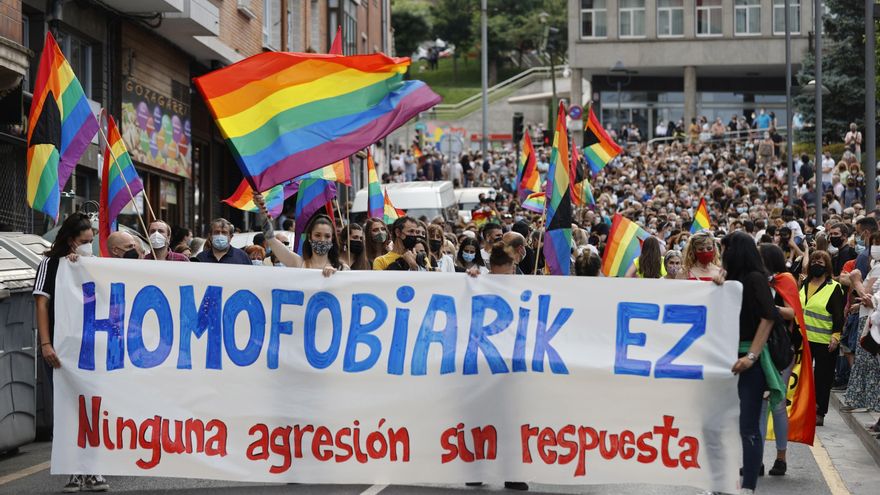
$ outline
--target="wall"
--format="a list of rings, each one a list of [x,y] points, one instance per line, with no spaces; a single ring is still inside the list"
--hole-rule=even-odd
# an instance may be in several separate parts
[[[126,23],[123,28],[122,35],[122,71],[124,75],[130,75],[141,83],[166,96],[172,96],[172,79],[188,87],[190,76],[189,58],[180,51],[154,34],[139,27]],[[128,57],[128,49],[134,50],[133,68],[129,68]]]
[[[262,52],[262,26],[261,22],[263,11],[263,0],[250,0],[250,10],[256,17],[252,19],[238,9],[238,0],[211,0],[220,10],[220,39],[245,57]]]
[[[22,43],[21,6],[21,0],[0,0],[0,36],[20,44]]]

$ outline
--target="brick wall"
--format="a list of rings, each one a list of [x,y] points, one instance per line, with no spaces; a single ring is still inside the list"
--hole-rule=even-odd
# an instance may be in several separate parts
[[[123,62],[121,70],[125,73],[131,73],[132,77],[152,89],[166,96],[172,96],[172,79],[189,87],[190,71],[190,59],[177,49],[157,35],[140,27],[126,23],[122,31]],[[128,67],[128,49],[134,49],[133,70]]]
[[[0,0],[0,36],[8,39],[17,43],[22,44],[22,37],[21,0]]]
[[[252,19],[239,9],[239,0],[225,0],[221,1],[213,0],[211,1],[220,8],[220,39],[245,57],[262,52],[262,24],[263,0],[250,0],[249,9],[256,16]]]

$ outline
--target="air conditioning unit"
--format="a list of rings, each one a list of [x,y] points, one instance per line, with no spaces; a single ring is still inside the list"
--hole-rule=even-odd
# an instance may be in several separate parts
[[[238,0],[237,7],[238,11],[250,19],[255,19],[256,15],[252,8],[252,4],[254,0]]]

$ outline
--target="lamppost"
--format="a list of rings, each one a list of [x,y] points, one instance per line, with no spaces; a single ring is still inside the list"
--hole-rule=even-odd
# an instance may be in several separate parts
[[[814,162],[816,185],[816,197],[815,201],[816,217],[816,226],[822,225],[822,200],[824,194],[822,180],[822,95],[830,95],[830,91],[821,83],[821,56],[817,56],[816,61],[817,65],[816,69],[817,75],[817,79],[809,81],[802,89],[802,93],[806,95],[813,94],[815,98],[815,130],[816,134],[815,143],[816,149]]]
[[[784,0],[785,54],[786,120],[786,157],[788,176],[788,189],[789,205],[793,204],[795,197],[795,184],[793,158],[793,139],[791,90],[792,74],[791,51],[790,7],[790,0]]]
[[[876,155],[876,85],[875,20],[880,18],[880,5],[874,0],[865,0],[865,35],[866,39],[865,52],[865,137],[863,144],[866,148],[865,152],[866,193],[866,209],[870,211],[876,207],[877,186],[876,179],[877,164]]]
[[[482,157],[484,161],[488,159],[488,53],[487,0],[481,0],[481,74],[482,96],[482,130],[481,149]]]
[[[540,23],[544,26],[543,46],[544,50],[548,55],[550,64],[551,82],[552,95],[548,113],[549,117],[547,129],[555,129],[555,113],[557,110],[557,96],[555,72],[555,62],[554,55],[557,49],[557,39],[559,32],[558,28],[555,28],[548,25],[549,14],[543,11],[538,15]]]
[[[610,70],[611,74],[617,76],[615,80],[617,91],[617,107],[616,118],[618,127],[620,128],[622,95],[622,87],[629,85],[631,81],[631,76],[634,72],[627,69],[622,61],[618,60]],[[625,80],[621,79],[625,76]]]

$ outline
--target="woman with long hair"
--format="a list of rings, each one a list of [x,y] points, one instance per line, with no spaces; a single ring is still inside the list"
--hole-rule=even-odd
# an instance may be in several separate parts
[[[775,408],[783,393],[778,373],[770,362],[771,374],[764,371],[765,366],[756,361],[770,359],[765,346],[774,322],[776,310],[770,290],[769,277],[753,238],[744,232],[735,232],[723,238],[721,245],[724,250],[722,259],[727,281],[739,281],[743,287],[743,296],[739,319],[739,357],[732,367],[732,373],[739,375],[738,390],[740,405],[740,418],[739,423],[743,454],[742,487],[745,493],[754,493],[763,455],[764,438],[760,430],[760,419],[765,389],[771,389],[771,407]]]
[[[838,348],[844,323],[845,296],[838,282],[833,280],[832,263],[830,255],[824,251],[816,251],[810,255],[807,277],[801,288],[800,293],[810,350],[814,363],[814,378],[817,407],[816,426],[823,426],[829,403],[831,389],[834,376]]]
[[[680,279],[710,281],[721,275],[720,259],[716,245],[715,237],[709,232],[705,230],[694,234],[689,238],[683,254],[683,268],[677,277]]]
[[[342,229],[340,236],[340,248],[341,250],[340,259],[343,263],[348,265],[353,270],[370,270],[372,266],[368,264],[365,248],[365,236],[363,227],[356,223],[352,223]]]
[[[375,258],[380,257],[388,253],[388,246],[389,236],[388,229],[383,220],[378,218],[368,218],[364,225],[365,237],[365,250],[368,266],[372,267]]]
[[[635,277],[640,278],[657,279],[665,277],[667,274],[661,255],[659,240],[652,235],[643,242],[640,255],[626,273],[626,277],[631,278]]]
[[[349,266],[341,262],[339,258],[339,248],[336,242],[335,227],[327,215],[317,215],[310,222],[306,230],[302,248],[302,256],[287,249],[281,242],[276,239],[272,230],[271,222],[264,222],[264,234],[268,244],[279,261],[284,265],[288,267],[316,269],[322,270],[324,275],[328,276],[339,270],[348,270]]]
[[[77,256],[91,256],[94,235],[90,219],[87,215],[77,212],[67,217],[62,224],[51,247],[44,253],[45,257],[38,266],[33,293],[36,310],[36,320],[41,361],[49,386],[53,387],[53,370],[63,366],[54,347],[55,306],[54,301],[57,272],[61,258],[66,257],[74,261]],[[63,492],[86,491],[105,491],[109,489],[109,485],[102,475],[75,475],[69,476],[67,484],[63,488]]]
[[[427,233],[429,252],[433,265],[437,267],[438,271],[443,272],[455,272],[455,264],[453,258],[443,254],[443,245],[445,240],[443,228],[439,225],[435,224],[431,224],[427,226]]]
[[[478,241],[472,237],[464,236],[461,241],[456,259],[456,272],[464,272],[476,265],[483,274],[489,272],[481,255],[481,247]]]
[[[667,273],[665,278],[670,279],[675,279],[682,268],[682,257],[681,252],[675,249],[671,249],[666,252],[663,259],[664,267]]]

